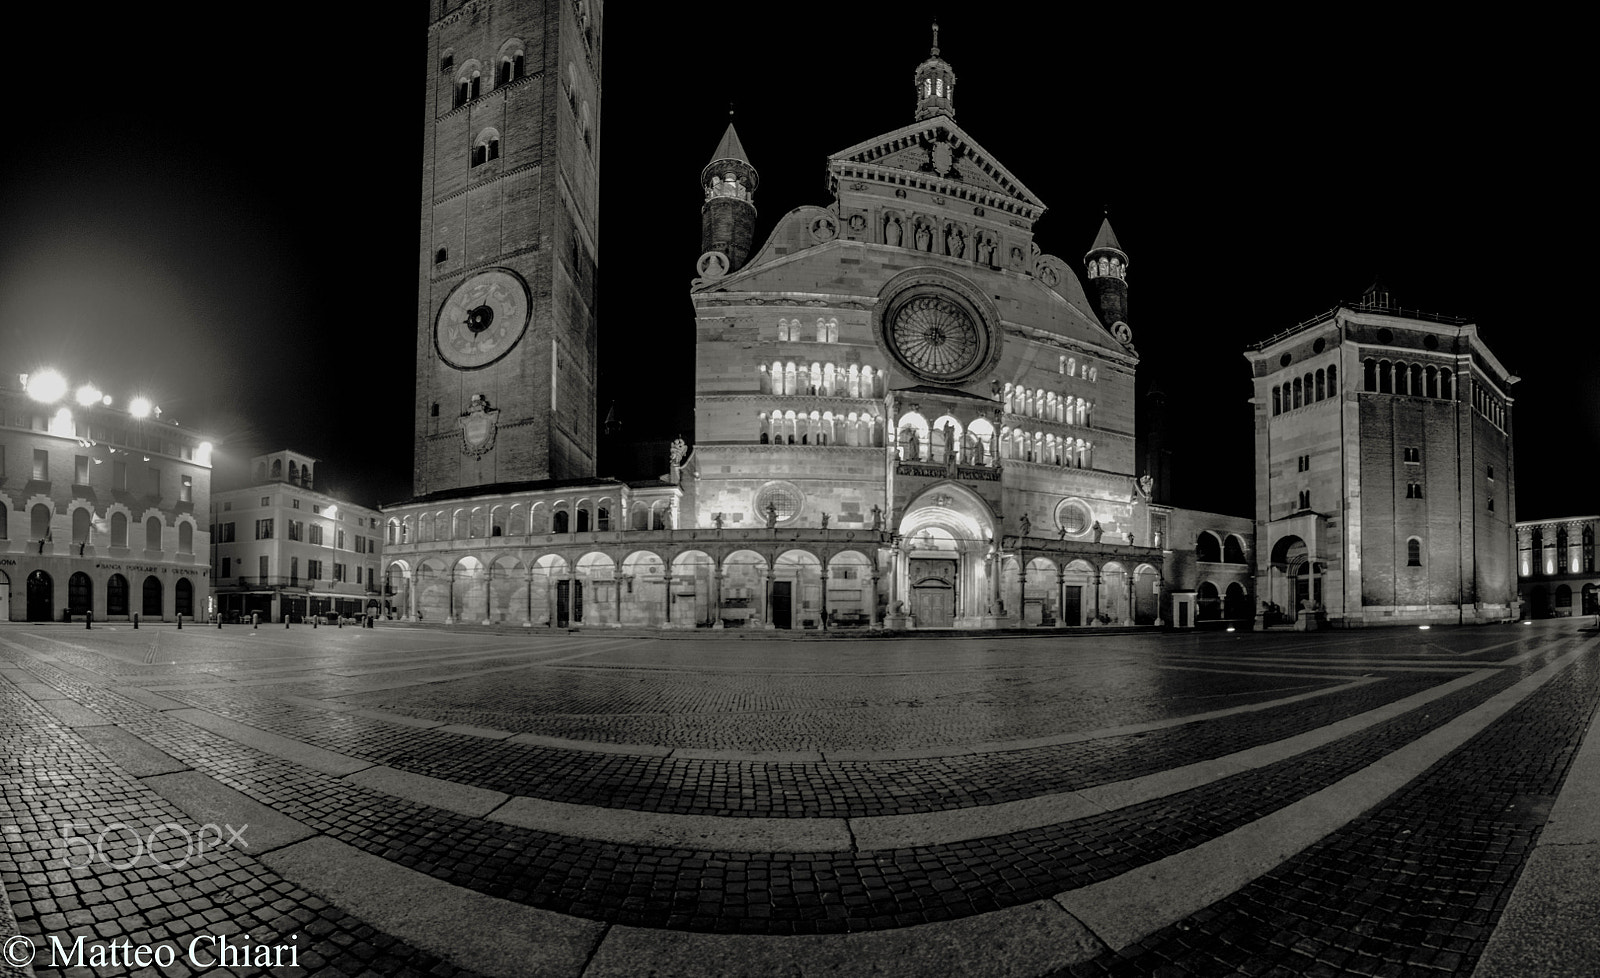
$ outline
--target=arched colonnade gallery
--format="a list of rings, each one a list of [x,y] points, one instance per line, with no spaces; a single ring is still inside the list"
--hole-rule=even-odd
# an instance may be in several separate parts
[[[880,626],[898,609],[909,615],[908,627],[1065,626],[1102,623],[1157,624],[1162,588],[1159,564],[1112,553],[1117,548],[1093,547],[1081,555],[1064,551],[1074,545],[1041,540],[996,555],[989,546],[924,527],[925,532],[896,540],[886,532],[809,530],[781,531],[669,531],[663,545],[483,549],[463,554],[419,553],[387,561],[385,591],[389,614],[409,620],[526,625],[536,627],[668,627],[834,628]],[[990,572],[997,555],[1001,565],[998,580]]]

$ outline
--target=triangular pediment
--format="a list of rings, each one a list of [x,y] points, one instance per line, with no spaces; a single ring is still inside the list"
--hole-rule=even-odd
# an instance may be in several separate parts
[[[1018,179],[948,117],[941,116],[917,122],[830,155],[830,164],[853,163],[923,174],[958,185],[1024,202],[1041,213],[1046,206]]]

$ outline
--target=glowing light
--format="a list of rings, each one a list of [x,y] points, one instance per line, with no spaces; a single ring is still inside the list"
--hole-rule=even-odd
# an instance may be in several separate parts
[[[84,384],[76,391],[76,399],[78,404],[83,407],[88,407],[100,401],[103,397],[102,393],[91,384]]]
[[[196,455],[196,461],[200,464],[207,465],[211,464],[211,458],[214,448],[213,444],[208,441],[204,441],[197,446]]]
[[[112,399],[110,395],[104,395],[101,400],[102,405],[109,407],[112,403]]]
[[[53,370],[45,370],[27,376],[26,391],[32,399],[45,403],[52,403],[65,395],[68,386],[64,376]]]
[[[69,408],[63,406],[56,413],[49,424],[49,430],[51,434],[66,437],[72,437],[75,433],[72,414]]]
[[[129,413],[136,418],[146,418],[150,416],[153,406],[151,402],[148,398],[142,396],[138,396],[131,399],[128,406]]]
[[[1432,626],[1425,624],[1418,626],[1420,630],[1429,630]]]
[[[1235,627],[1229,627],[1225,630],[1230,633],[1231,633],[1235,631]]]

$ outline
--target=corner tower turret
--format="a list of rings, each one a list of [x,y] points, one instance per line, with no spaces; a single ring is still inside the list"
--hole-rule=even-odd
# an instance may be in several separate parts
[[[953,120],[955,116],[953,105],[953,90],[955,82],[955,74],[951,66],[939,56],[938,27],[936,21],[933,25],[933,41],[929,58],[917,67],[915,77],[917,104],[915,120],[921,121],[940,116],[945,116]]]
[[[758,173],[748,160],[731,120],[711,160],[702,172],[701,184],[705,197],[702,213],[702,253],[720,253],[727,258],[727,272],[736,271],[744,265],[752,250],[756,210],[752,198],[759,182]]]
[[[1129,264],[1128,256],[1121,248],[1107,216],[1092,246],[1085,256],[1087,275],[1091,295],[1102,323],[1115,334],[1114,324],[1128,321],[1126,272]]]

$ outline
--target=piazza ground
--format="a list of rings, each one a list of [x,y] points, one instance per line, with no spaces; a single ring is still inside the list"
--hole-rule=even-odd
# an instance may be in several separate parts
[[[174,964],[148,974],[653,976],[882,975],[1593,975],[1600,953],[1594,930],[1600,859],[1600,735],[1586,738],[1600,698],[1596,631],[1585,619],[1476,628],[1295,634],[1151,633],[807,640],[691,635],[664,637],[382,626],[372,629],[6,626],[0,629],[0,736],[4,742],[0,923],[8,976],[140,972],[114,949],[169,948]],[[73,946],[113,956],[74,968]]]

